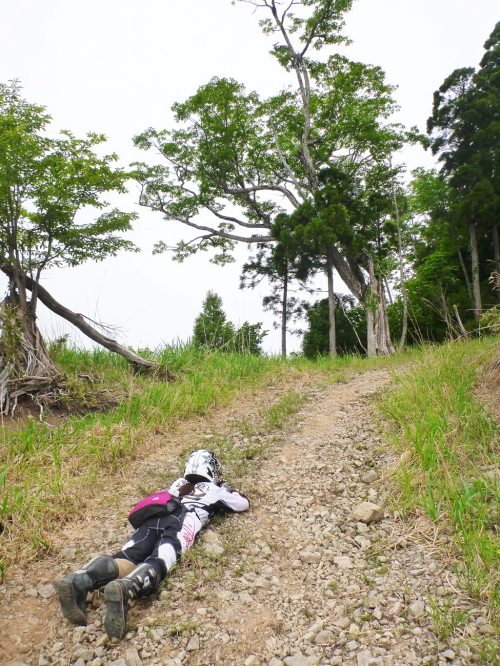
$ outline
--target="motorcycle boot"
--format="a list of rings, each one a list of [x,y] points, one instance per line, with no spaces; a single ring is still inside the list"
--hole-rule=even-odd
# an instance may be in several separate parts
[[[120,640],[124,637],[126,630],[126,620],[129,607],[129,601],[131,601],[150,594],[157,589],[161,581],[158,573],[149,563],[142,563],[124,578],[112,581],[107,584],[104,591],[104,598],[106,606],[106,612],[104,622],[104,628],[110,640]]]
[[[63,615],[71,624],[87,626],[86,603],[87,594],[107,584],[118,576],[119,568],[115,559],[110,556],[101,555],[94,558],[83,567],[74,573],[66,576],[57,583],[56,589]]]

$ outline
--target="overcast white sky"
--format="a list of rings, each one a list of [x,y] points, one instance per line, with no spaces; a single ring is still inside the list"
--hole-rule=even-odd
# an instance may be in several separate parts
[[[236,78],[265,97],[285,86],[285,76],[268,53],[270,42],[260,31],[250,5],[231,6],[230,0],[72,0],[0,0],[0,82],[20,78],[27,100],[47,106],[55,128],[71,130],[78,136],[92,130],[108,135],[107,150],[117,152],[124,166],[145,156],[133,147],[131,138],[149,126],[162,129],[172,126],[171,104],[186,99],[213,76]],[[151,256],[152,245],[161,238],[171,244],[188,237],[190,231],[136,206],[137,194],[132,184],[128,195],[115,202],[125,210],[138,210],[140,218],[131,237],[142,249],[141,255],[123,255],[99,264],[90,262],[79,268],[50,270],[43,283],[59,301],[73,310],[123,328],[127,345],[150,346],[188,337],[208,288],[222,296],[228,318],[236,322],[262,321],[270,332],[264,343],[268,351],[279,351],[279,333],[272,330],[272,316],[262,312],[261,299],[267,290],[238,290],[240,266],[248,252],[243,247],[238,252],[239,262],[222,268],[211,265],[207,255],[193,257],[180,266],[167,255]],[[417,125],[423,130],[431,109],[433,93],[456,67],[477,65],[483,54],[483,44],[500,18],[497,0],[357,0],[347,19],[346,32],[355,43],[346,51],[350,58],[381,66],[389,82],[398,86],[395,96],[402,110],[396,119],[408,126]],[[411,148],[398,157],[411,168],[433,165],[433,159],[420,148]],[[72,330],[70,326],[41,310],[42,328],[51,336]],[[88,342],[78,333],[73,338],[83,345]],[[298,339],[290,339],[290,348],[298,348]]]

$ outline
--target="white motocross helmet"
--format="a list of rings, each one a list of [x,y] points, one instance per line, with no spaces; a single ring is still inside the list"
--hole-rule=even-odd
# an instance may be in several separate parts
[[[187,481],[194,482],[201,480],[197,477],[200,477],[216,484],[222,479],[222,465],[214,453],[208,450],[200,449],[191,453],[186,463],[184,471],[184,477]]]

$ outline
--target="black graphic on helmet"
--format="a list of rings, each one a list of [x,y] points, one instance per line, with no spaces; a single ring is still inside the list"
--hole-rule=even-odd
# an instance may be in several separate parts
[[[222,466],[215,454],[212,451],[200,449],[191,453],[185,465],[184,476],[187,480],[195,482],[200,477],[217,484],[222,477]]]

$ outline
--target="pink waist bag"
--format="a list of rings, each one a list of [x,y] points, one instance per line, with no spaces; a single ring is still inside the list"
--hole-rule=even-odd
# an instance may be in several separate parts
[[[172,514],[177,509],[182,507],[180,500],[172,495],[167,491],[160,491],[142,500],[134,506],[128,516],[128,519],[132,526],[137,529],[144,521],[151,517]]]

